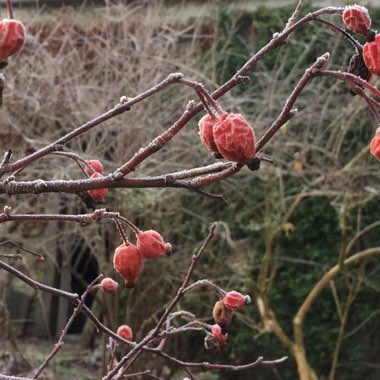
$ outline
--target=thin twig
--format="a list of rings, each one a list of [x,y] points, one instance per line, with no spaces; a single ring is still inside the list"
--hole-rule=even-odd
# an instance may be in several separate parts
[[[8,151],[4,153],[3,159],[1,163],[0,164],[0,169],[1,169],[8,164],[11,158],[12,154],[12,149],[8,149]]]
[[[306,316],[314,302],[317,297],[320,293],[341,271],[341,265],[337,264],[329,270],[313,288],[309,293],[298,310],[293,320],[293,327],[296,345],[302,346],[303,338],[303,333],[302,328],[303,322]],[[358,252],[344,260],[344,266],[350,265],[365,259],[373,256],[380,255],[380,248],[371,248]]]
[[[194,191],[203,195],[210,198],[217,200],[222,203],[225,205],[223,206],[228,206],[228,203],[224,196],[219,194],[215,194],[208,192],[204,190],[198,189],[193,189]]]
[[[226,292],[226,291],[211,281],[207,279],[203,279],[195,282],[187,286],[183,289],[183,293],[186,293],[196,288],[205,286],[215,290],[219,297],[219,298],[223,298],[225,296]]]
[[[129,226],[133,231],[135,234],[137,238],[141,231],[137,228],[138,227],[126,218],[120,215],[117,216],[115,216],[115,219],[123,222]]]
[[[145,376],[143,377],[153,379],[160,380],[160,378],[152,374],[150,370],[146,370],[144,371],[138,372],[124,375],[124,378],[131,378],[141,376]]]
[[[328,61],[330,56],[329,53],[325,53],[316,60],[316,62],[307,69],[288,98],[283,109],[280,114],[256,144],[256,151],[260,151],[279,129],[283,125],[295,114],[292,111],[293,106],[299,95],[304,88],[317,74]]]
[[[365,100],[372,115],[376,121],[379,126],[380,124],[380,114],[378,109],[375,108],[380,107],[380,104],[376,102],[365,93],[359,86],[355,85],[354,88],[355,93],[360,96]]]
[[[373,228],[380,227],[380,221],[377,221],[367,226],[357,233],[347,245],[346,250],[346,254],[348,255],[354,246],[362,237],[373,229]]]
[[[230,167],[233,163],[231,162],[225,162],[221,163],[217,163],[209,165],[203,167],[195,168],[187,170],[179,171],[171,173],[166,174],[163,176],[168,177],[174,179],[185,179],[202,175],[210,174],[212,173],[219,172]]]
[[[295,10],[290,18],[289,18],[287,23],[285,27],[285,30],[292,26],[293,26],[300,14],[305,4],[305,0],[299,0],[295,9]]]
[[[173,73],[161,82],[133,98],[127,100],[116,105],[115,107],[99,116],[89,121],[50,144],[23,158],[13,163],[9,163],[0,169],[0,176],[4,173],[10,173],[27,166],[34,161],[53,152],[62,150],[64,145],[76,137],[104,122],[118,115],[130,110],[132,106],[142,101],[181,79],[183,75],[180,73]]]
[[[5,270],[17,277],[36,290],[42,290],[57,296],[61,296],[74,302],[78,301],[78,295],[74,293],[70,293],[62,290],[45,285],[35,281],[26,275],[4,262],[0,260],[0,268]]]
[[[332,23],[326,20],[318,18],[317,18],[313,20],[313,21],[325,24],[335,31],[342,34],[347,40],[351,42],[353,46],[354,46],[357,53],[361,53],[363,48],[362,44],[353,37],[353,36],[343,29]]]
[[[0,245],[4,245],[9,244],[19,249],[36,257],[40,260],[44,260],[45,259],[43,255],[41,254],[36,253],[20,246],[17,244],[9,240],[8,240],[1,242]]]
[[[23,259],[23,256],[20,254],[14,254],[8,253],[10,254],[5,253],[1,253],[0,251],[0,257],[10,259]]]
[[[100,219],[110,219],[114,220],[124,243],[127,244],[128,240],[119,222],[125,222],[134,232],[138,236],[141,231],[130,221],[126,217],[121,216],[119,212],[110,212],[105,209],[98,209],[91,213],[85,214],[66,215],[68,214],[22,214],[0,213],[0,223],[16,221],[18,222],[25,221],[40,221],[45,222],[52,221],[75,222],[83,225],[87,223],[94,222]],[[37,256],[42,260],[44,256],[32,252],[9,241],[5,241],[0,244],[4,244],[9,243],[17,247]]]
[[[197,368],[209,369],[218,370],[223,370],[238,371],[250,369],[254,368],[258,366],[274,366],[278,364],[282,363],[288,359],[287,356],[277,359],[269,361],[270,360],[264,360],[263,357],[260,357],[255,361],[251,363],[243,365],[233,365],[213,363],[203,362],[186,362],[175,358],[163,352],[161,352],[155,349],[146,349],[150,352],[154,352],[158,355],[165,358],[175,364],[180,365],[184,367]]]
[[[14,17],[13,9],[11,0],[6,0],[6,3],[8,11],[8,15],[9,19],[13,19]]]
[[[325,76],[338,79],[347,82],[347,81],[359,84],[371,91],[375,96],[380,97],[380,91],[375,87],[365,80],[353,74],[345,72],[328,70],[322,70],[317,73],[318,76]]]
[[[79,162],[83,163],[87,167],[94,172],[95,172],[91,166],[89,165],[88,165],[87,161],[78,154],[71,152],[52,152],[53,155],[64,156],[73,159],[81,169],[83,173],[87,175],[83,168],[80,164]]]
[[[192,374],[190,370],[184,366],[183,368],[184,370],[187,374],[189,376],[190,380],[195,380],[195,378]]]
[[[14,276],[27,284],[36,290],[41,290],[52,295],[65,298],[74,304],[78,305],[80,301],[78,295],[74,293],[70,293],[57,288],[51,287],[36,281],[4,262],[0,260],[0,268],[8,272]],[[90,320],[98,330],[103,332],[117,341],[129,347],[135,347],[136,343],[128,341],[122,338],[100,322],[97,318],[87,306],[84,303],[82,306],[82,311]]]
[[[118,220],[114,218],[115,219],[113,219],[115,223],[120,236],[122,241],[124,245],[129,245],[129,242],[127,237],[119,221],[120,220]]]
[[[246,62],[231,78],[211,94],[211,97],[216,100],[236,86],[246,81],[246,76],[253,67],[264,57],[273,50],[285,44],[289,36],[305,24],[324,14],[341,14],[344,8],[340,7],[326,7],[307,15],[290,27],[285,29],[280,33],[275,33],[271,41],[261,49]],[[152,141],[149,145],[142,149],[123,165],[114,172],[115,178],[119,179],[135,170],[138,165],[147,158],[159,150],[165,144],[169,141],[197,114],[204,108],[202,104],[198,104],[187,109],[179,119],[166,131]],[[231,173],[231,175],[236,173]]]
[[[178,82],[193,88],[198,95],[204,106],[210,115],[217,117],[218,116],[222,116],[224,112],[223,110],[218,104],[211,96],[207,90],[205,88],[203,84],[186,79],[182,79]],[[211,111],[209,107],[210,106],[212,107]]]
[[[57,354],[64,345],[64,339],[70,327],[74,320],[81,311],[87,296],[92,289],[93,285],[98,281],[101,276],[100,275],[88,285],[86,290],[83,294],[79,303],[75,308],[71,316],[64,327],[58,340],[50,354],[46,357],[44,361],[34,374],[33,379],[37,379],[44,369],[48,366],[51,361]]]

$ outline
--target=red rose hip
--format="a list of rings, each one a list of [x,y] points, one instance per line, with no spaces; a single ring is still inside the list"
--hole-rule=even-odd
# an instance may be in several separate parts
[[[150,259],[159,257],[165,254],[170,254],[171,250],[171,245],[165,242],[162,236],[157,232],[153,230],[148,230],[138,234],[137,241],[137,247],[141,255],[145,258]]]
[[[380,34],[376,34],[374,41],[365,43],[363,47],[363,56],[366,67],[367,65],[368,70],[377,75],[380,75]]]
[[[368,11],[365,7],[356,4],[352,5],[346,6],[343,12],[342,19],[347,28],[354,32],[365,35],[367,30],[371,27],[371,20]]]
[[[143,264],[141,255],[139,251],[136,246],[132,244],[127,245],[123,244],[116,248],[113,259],[113,264],[115,269],[125,281],[126,287],[133,287],[135,281],[141,273],[143,268]]]
[[[103,173],[103,165],[100,161],[96,160],[89,160],[88,159],[87,164],[84,169],[87,175],[90,176],[95,172],[102,173]]]
[[[105,293],[114,293],[117,289],[119,285],[118,284],[118,283],[111,278],[105,277],[100,283],[100,289]]]
[[[117,335],[118,335],[124,339],[130,341],[134,340],[133,339],[133,333],[131,328],[127,325],[121,325],[117,330]]]
[[[222,334],[222,330],[220,326],[218,324],[214,324],[211,329],[211,332],[213,336],[217,339],[220,344],[225,344],[227,340],[228,336],[228,333]]]
[[[371,141],[370,146],[370,153],[379,160],[380,160],[380,127],[376,129],[375,135]]]
[[[98,189],[88,190],[88,193],[91,197],[93,199],[97,202],[101,202],[104,201],[105,197],[108,192],[108,189],[106,188],[104,189]],[[89,177],[92,179],[103,177],[100,173],[96,172]]]
[[[199,135],[202,143],[211,151],[216,154],[220,154],[214,140],[213,130],[214,126],[219,119],[219,118],[211,115],[209,114],[205,114],[200,120],[198,124],[199,128]]]
[[[3,19],[0,23],[0,59],[4,60],[15,53],[20,50],[24,43],[25,39],[25,27],[20,21],[12,19]]]
[[[242,309],[245,305],[251,302],[250,298],[249,296],[245,296],[242,294],[236,291],[230,291],[232,292],[227,292],[223,300],[225,307],[226,307],[231,310],[238,310]]]
[[[214,134],[214,140],[218,150],[225,159],[243,164],[248,164],[255,155],[255,138],[253,129],[245,118],[240,114],[230,113],[222,116],[219,121],[215,124],[213,132]]]

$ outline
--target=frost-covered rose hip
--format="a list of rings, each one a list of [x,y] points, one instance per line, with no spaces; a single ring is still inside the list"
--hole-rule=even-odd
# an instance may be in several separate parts
[[[346,6],[343,12],[342,19],[347,28],[354,32],[365,35],[367,30],[371,27],[371,20],[367,8],[356,4],[352,5]]]
[[[84,169],[87,175],[90,176],[91,176],[94,172],[103,173],[103,165],[100,161],[96,160],[89,160],[88,159],[87,164]]]
[[[245,296],[242,294],[236,291],[229,291],[231,292],[227,292],[223,300],[225,306],[229,309],[234,310],[238,310],[242,309],[245,305],[251,302],[251,300],[249,296]]]
[[[100,288],[103,292],[108,293],[113,293],[117,290],[118,286],[118,283],[111,278],[107,277],[100,282]]]
[[[369,70],[373,73],[377,75],[380,75],[380,34],[376,34],[374,41],[365,43],[363,47],[363,56],[365,64]]]
[[[19,51],[23,45],[25,40],[25,27],[20,21],[12,19],[4,19],[0,21],[0,59],[4,60]]]
[[[371,141],[370,146],[370,150],[371,154],[377,158],[379,161],[380,159],[380,127],[376,129],[375,135]]]
[[[205,114],[200,120],[198,124],[199,128],[199,135],[202,143],[211,151],[216,155],[220,155],[220,154],[214,140],[213,130],[214,126],[219,119],[219,117],[210,115],[211,114]]]
[[[91,197],[93,199],[97,202],[101,202],[104,201],[105,197],[108,192],[108,189],[106,188],[104,189],[98,189],[88,190],[88,193]],[[89,177],[92,179],[103,177],[100,173],[96,172]]]
[[[165,242],[162,236],[157,232],[153,230],[148,230],[142,232],[138,234],[137,239],[137,247],[141,255],[145,258],[151,259],[159,257],[165,254],[170,254],[171,250],[171,245]]]
[[[139,251],[136,246],[132,244],[127,245],[123,244],[116,248],[113,259],[113,264],[115,269],[123,278],[127,287],[133,287],[135,281],[141,273],[143,268],[143,264],[141,255]]]
[[[215,125],[213,130],[214,140],[218,150],[222,155],[226,159],[243,164],[248,164],[255,155],[255,138],[253,129],[245,118],[240,114],[230,113],[222,116]]]
[[[225,344],[227,340],[228,336],[228,333],[222,334],[222,332],[221,328],[218,324],[214,324],[211,329],[211,332],[213,336],[217,339],[220,344]]]
[[[117,335],[118,335],[124,339],[130,341],[134,340],[133,339],[133,333],[131,328],[127,325],[121,325],[117,330]]]

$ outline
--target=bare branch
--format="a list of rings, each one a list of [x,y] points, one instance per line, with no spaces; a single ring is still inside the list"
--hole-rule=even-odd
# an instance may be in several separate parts
[[[380,91],[375,87],[365,80],[353,74],[346,72],[327,70],[322,70],[317,73],[318,76],[325,76],[335,78],[345,82],[356,83],[361,85],[371,91],[375,96],[380,97]]]
[[[48,366],[51,361],[57,354],[64,345],[64,339],[70,327],[74,320],[81,311],[82,313],[82,308],[84,304],[85,300],[89,293],[92,289],[94,285],[102,276],[100,275],[88,285],[86,290],[83,294],[80,301],[76,307],[75,307],[73,312],[62,331],[60,336],[51,353],[49,354],[41,365],[34,374],[33,379],[37,379],[44,369]]]
[[[285,27],[285,30],[292,26],[293,26],[300,14],[305,4],[305,0],[299,0],[295,9],[295,10],[292,15],[289,19]]]
[[[78,295],[74,293],[70,293],[62,290],[45,285],[35,281],[26,275],[22,273],[8,264],[0,260],[0,268],[7,271],[16,277],[20,279],[36,290],[42,290],[49,293],[54,295],[63,297],[73,302],[78,302]]]
[[[251,363],[243,365],[239,365],[235,366],[234,365],[210,363],[205,362],[201,363],[191,362],[186,362],[175,358],[165,353],[161,352],[156,349],[146,349],[150,352],[154,352],[158,355],[165,358],[170,361],[174,363],[185,367],[194,368],[199,368],[219,370],[223,370],[238,371],[250,369],[254,368],[258,366],[274,366],[278,364],[282,363],[288,359],[288,357],[283,357],[279,359],[273,360],[272,361],[264,360],[263,357],[260,357],[255,361]]]
[[[306,298],[301,306],[298,311],[293,320],[294,326],[294,332],[296,343],[303,347],[303,342],[302,325],[303,321],[307,313],[315,300],[319,294],[330,282],[333,278],[339,274],[342,268],[338,263],[326,273],[322,278],[314,287]],[[348,258],[344,262],[344,266],[350,265],[360,261],[368,257],[375,256],[380,254],[380,247],[376,248],[370,248],[363,251],[359,252]]]
[[[130,110],[132,106],[155,94],[163,89],[176,82],[183,76],[181,73],[173,73],[161,82],[135,97],[119,103],[115,107],[101,115],[77,128],[54,142],[43,148],[11,164],[9,163],[0,169],[0,176],[5,173],[10,173],[22,168],[24,168],[36,160],[50,153],[62,150],[64,145],[76,137],[77,137],[98,125],[118,115]]]
[[[278,117],[272,124],[263,136],[259,140],[256,144],[256,151],[260,151],[279,129],[283,125],[292,117],[295,115],[292,111],[294,104],[301,92],[311,79],[313,79],[322,68],[328,62],[330,57],[329,53],[325,53],[317,59],[315,63],[307,69],[302,77],[288,98],[283,109]]]

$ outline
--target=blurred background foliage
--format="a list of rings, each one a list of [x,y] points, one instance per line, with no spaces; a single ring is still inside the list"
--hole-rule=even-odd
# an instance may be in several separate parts
[[[151,328],[179,286],[194,253],[206,235],[211,221],[221,221],[215,238],[195,273],[194,279],[208,278],[225,288],[254,295],[265,294],[284,331],[292,337],[292,320],[302,302],[324,273],[337,263],[340,252],[357,233],[378,220],[379,186],[379,164],[368,152],[368,145],[376,127],[361,99],[351,96],[346,86],[327,78],[315,78],[296,102],[298,112],[265,147],[263,154],[274,160],[274,165],[263,163],[260,171],[253,173],[247,170],[206,190],[226,196],[229,204],[226,208],[215,200],[184,190],[163,189],[111,190],[104,207],[119,211],[143,229],[156,228],[173,244],[174,256],[146,262],[144,271],[135,289],[120,292],[114,298],[98,294],[91,307],[114,330],[125,321],[132,326],[138,339]],[[6,71],[6,83],[2,111],[2,149],[12,146],[17,157],[38,148],[116,104],[121,95],[134,96],[174,71],[181,71],[189,78],[202,82],[210,90],[223,83],[285,25],[293,10],[292,6],[273,8],[260,7],[253,11],[232,8],[215,3],[213,12],[176,21],[165,17],[167,10],[158,2],[134,2],[129,5],[117,4],[78,11],[68,7],[30,15],[27,22],[29,37],[24,51],[12,60]],[[322,380],[328,378],[339,329],[339,308],[344,307],[351,289],[355,288],[337,367],[337,379],[378,379],[380,374],[379,299],[379,260],[370,259],[363,264],[349,267],[322,292],[305,320],[304,331],[308,360]],[[324,25],[313,22],[293,35],[286,45],[265,57],[250,74],[250,81],[234,89],[219,101],[226,110],[243,113],[253,124],[257,138],[261,136],[280,111],[292,89],[306,68],[328,50],[331,54],[330,69],[345,70],[354,51],[350,43]],[[112,269],[112,251],[121,242],[111,222],[101,221],[87,226],[59,225],[53,234],[44,227],[2,226],[2,235],[30,249],[37,249],[28,240],[34,232],[48,256],[46,262],[36,263],[30,257],[17,264],[39,278],[46,278],[46,266],[57,268],[56,249],[62,252],[62,264],[57,271],[70,270],[72,287],[79,292],[98,272],[116,277]],[[179,117],[194,94],[188,89],[175,86],[134,107],[131,111],[98,127],[70,144],[68,148],[87,158],[99,158],[109,173]],[[244,364],[259,356],[270,359],[289,354],[273,334],[266,332],[254,303],[237,314],[230,330],[228,343],[217,357],[203,349],[203,334],[195,333],[178,336],[167,342],[166,350],[183,360],[224,362]],[[199,142],[195,119],[171,142],[137,169],[136,176],[157,175],[215,162]],[[3,198],[16,212],[86,212],[78,197],[49,194],[43,196]],[[35,163],[21,174],[23,179],[79,178],[83,175],[75,164],[62,157],[51,156]],[[237,373],[198,373],[198,379],[295,379],[297,370],[291,357],[286,363],[273,369],[263,368]],[[180,306],[202,320],[212,323],[211,312],[217,295],[197,290],[184,299]],[[350,253],[380,245],[379,230],[375,228],[359,239]],[[179,378],[175,370],[169,371],[162,359],[143,356],[141,360],[165,378]],[[73,333],[81,333],[81,345],[93,347],[99,336],[83,321]],[[33,333],[33,323],[16,321],[20,339]],[[374,26],[380,26],[380,8],[369,8]],[[270,256],[270,274],[260,283],[264,260]],[[46,334],[54,337],[57,325],[46,323]],[[42,300],[35,299],[34,309],[44,308]],[[10,282],[2,282],[3,295]],[[60,308],[64,318],[71,311]],[[313,10],[309,5],[302,13]],[[340,19],[331,17],[340,26]]]

